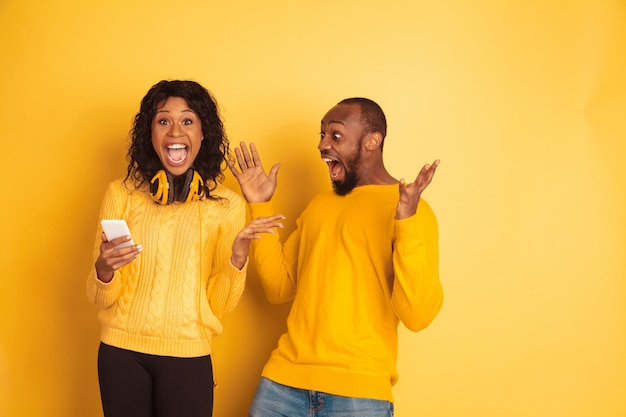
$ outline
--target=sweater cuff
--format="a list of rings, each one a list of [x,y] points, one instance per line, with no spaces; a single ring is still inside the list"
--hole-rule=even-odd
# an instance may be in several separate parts
[[[97,273],[96,269],[94,268],[92,272],[92,277],[95,282],[98,289],[98,290],[102,290],[109,291],[112,287],[116,287],[119,280],[119,278],[120,274],[118,270],[114,271],[114,273],[113,277],[109,282],[105,282],[99,279]]]
[[[272,205],[271,201],[267,202],[247,203],[250,210],[251,218],[255,219],[259,217],[267,217],[272,215]]]
[[[115,300],[121,289],[121,280],[119,271],[114,271],[114,276],[110,282],[106,283],[98,279],[95,268],[93,268],[87,281],[87,292],[89,300],[102,308],[108,308]]]
[[[418,212],[415,214],[406,218],[398,220],[395,220],[396,236],[398,240],[413,239],[417,236],[422,237],[419,216]]]

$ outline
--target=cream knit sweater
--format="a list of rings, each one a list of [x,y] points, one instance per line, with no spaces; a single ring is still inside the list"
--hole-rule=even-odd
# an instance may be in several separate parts
[[[235,236],[246,224],[246,204],[239,195],[220,184],[212,193],[218,200],[205,199],[188,203],[176,203],[169,205],[156,205],[147,191],[126,188],[121,179],[109,184],[101,206],[100,219],[125,219],[129,226],[134,242],[143,246],[143,250],[135,260],[116,271],[112,280],[108,284],[98,280],[94,268],[89,274],[86,287],[88,299],[100,308],[98,315],[102,328],[100,341],[113,346],[149,354],[182,357],[196,357],[211,354],[211,336],[222,332],[221,318],[235,307],[243,292],[247,265],[241,270],[236,269],[230,262],[232,244]],[[101,240],[101,229],[97,228],[94,257],[98,256]]]

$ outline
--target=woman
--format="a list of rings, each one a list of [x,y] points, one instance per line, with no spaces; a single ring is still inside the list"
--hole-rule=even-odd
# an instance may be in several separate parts
[[[116,249],[120,243],[132,240],[130,235],[109,240],[103,232],[98,231],[95,267],[87,279],[87,297],[100,308],[98,315],[102,328],[98,360],[98,368],[102,405],[106,417],[211,416],[213,406],[213,378],[211,356],[211,337],[222,332],[221,318],[235,307],[243,291],[250,239],[257,238],[252,228],[243,229],[246,218],[245,202],[239,195],[222,185],[224,162],[230,159],[229,145],[215,101],[209,92],[195,81],[159,81],[143,99],[132,128],[126,177],[108,185],[101,207],[100,219],[124,219],[128,224],[134,245]]]

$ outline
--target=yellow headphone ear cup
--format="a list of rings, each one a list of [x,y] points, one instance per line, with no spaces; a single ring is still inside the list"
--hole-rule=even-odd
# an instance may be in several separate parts
[[[191,179],[188,184],[189,184],[189,190],[185,202],[188,202],[198,200],[204,196],[204,181],[200,175],[197,171],[193,170],[191,174]]]
[[[163,170],[159,170],[156,174],[152,179],[150,185],[150,191],[153,199],[160,204],[165,205],[170,203],[169,184],[167,172]]]

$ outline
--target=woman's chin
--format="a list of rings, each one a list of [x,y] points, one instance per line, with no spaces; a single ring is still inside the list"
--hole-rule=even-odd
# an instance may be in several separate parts
[[[164,169],[171,175],[174,176],[180,176],[184,174],[191,168],[190,164],[184,162],[179,164],[180,163],[172,163],[168,161],[164,164],[162,164]]]

